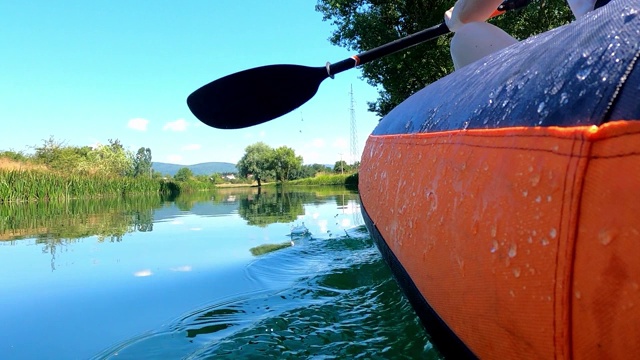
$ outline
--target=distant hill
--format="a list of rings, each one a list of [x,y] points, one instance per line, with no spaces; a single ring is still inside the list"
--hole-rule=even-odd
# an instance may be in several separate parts
[[[238,173],[235,164],[223,162],[210,162],[191,165],[182,165],[158,162],[152,162],[152,166],[153,170],[162,174],[167,174],[174,176],[178,170],[184,167],[188,168],[196,175],[209,175],[215,173]]]

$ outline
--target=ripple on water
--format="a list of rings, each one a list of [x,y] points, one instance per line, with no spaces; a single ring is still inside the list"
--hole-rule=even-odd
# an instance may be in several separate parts
[[[364,228],[359,228],[342,237],[327,239],[311,239],[302,246],[296,246],[260,257],[246,268],[248,279],[263,283],[266,290],[242,295],[206,306],[187,314],[153,333],[140,336],[105,352],[98,358],[138,359],[163,357],[196,359],[319,358],[422,358],[439,359],[440,355],[430,344],[422,326],[394,280]]]

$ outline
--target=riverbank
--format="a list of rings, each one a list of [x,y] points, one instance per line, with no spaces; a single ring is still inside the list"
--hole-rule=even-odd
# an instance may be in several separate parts
[[[285,184],[288,186],[335,186],[357,187],[358,183],[358,173],[354,173],[352,174],[321,174],[311,178],[306,178],[288,181],[284,183],[270,182],[262,182],[261,186],[266,187],[275,186]],[[257,182],[252,183],[232,184],[217,184],[216,188],[226,188],[249,187],[258,187]]]

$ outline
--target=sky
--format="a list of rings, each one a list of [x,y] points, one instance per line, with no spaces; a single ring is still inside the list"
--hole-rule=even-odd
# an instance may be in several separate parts
[[[134,152],[141,147],[151,148],[153,161],[189,165],[210,161],[238,163],[248,145],[261,141],[274,148],[288,146],[307,163],[333,164],[341,159],[351,164],[351,91],[352,87],[356,124],[358,161],[368,136],[377,124],[380,117],[367,111],[367,102],[377,99],[377,90],[361,79],[361,69],[351,69],[324,81],[312,99],[291,113],[263,124],[244,129],[222,130],[208,127],[195,118],[186,105],[186,96],[206,83],[235,72],[264,65],[287,64],[322,66],[328,61],[334,63],[354,55],[353,51],[331,45],[328,40],[335,28],[314,9],[317,0],[191,0],[187,1],[115,0],[33,0],[29,1],[5,1],[0,4],[0,87],[0,151],[10,150],[31,153],[33,148],[51,137],[70,146],[105,144],[111,139],[119,139],[124,146]]]

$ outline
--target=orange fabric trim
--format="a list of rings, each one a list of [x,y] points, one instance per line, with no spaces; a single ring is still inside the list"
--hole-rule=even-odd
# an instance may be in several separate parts
[[[627,355],[640,353],[640,186],[640,121],[618,121],[599,126],[511,128],[397,135],[370,136],[363,154],[359,186],[362,200],[375,224],[430,305],[475,354],[482,358],[623,358]]]

